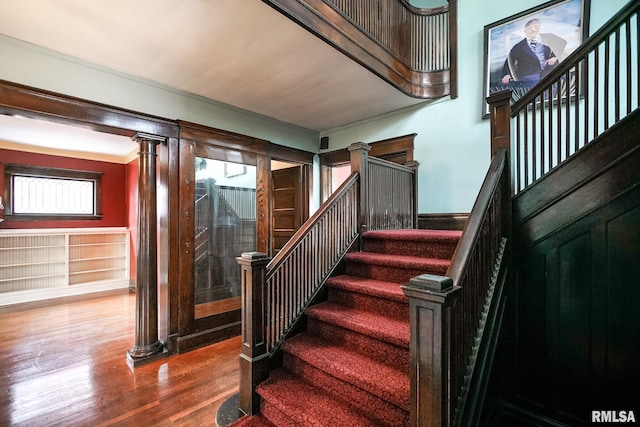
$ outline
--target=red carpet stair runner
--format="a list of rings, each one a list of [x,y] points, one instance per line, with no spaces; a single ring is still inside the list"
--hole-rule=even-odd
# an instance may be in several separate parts
[[[262,399],[260,415],[241,418],[232,426],[403,426],[409,423],[409,306],[400,286],[411,278],[424,273],[444,275],[461,234],[456,231],[410,230],[370,231],[363,235],[363,251],[347,254],[345,274],[328,279],[328,300],[309,308],[306,312],[308,320],[306,331],[287,340],[283,345],[283,367],[271,373],[270,378],[257,388]]]

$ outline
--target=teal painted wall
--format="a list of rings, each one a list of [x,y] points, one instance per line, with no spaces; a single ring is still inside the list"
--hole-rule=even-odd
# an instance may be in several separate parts
[[[329,136],[331,150],[344,147],[354,142],[369,142],[417,132],[415,143],[415,160],[420,161],[419,176],[419,213],[469,212],[474,202],[490,161],[489,134],[489,122],[482,118],[483,84],[484,26],[545,2],[528,0],[506,2],[495,0],[459,0],[458,6],[459,52],[459,97],[453,100],[447,99],[429,103],[372,120],[325,132],[320,136]],[[590,32],[596,30],[626,4],[627,0],[591,0]]]
[[[484,26],[542,3],[542,1],[526,0],[507,2],[495,0],[459,0],[458,14],[459,42],[459,97],[453,100],[444,99],[325,132],[320,135],[316,132],[292,126],[206,99],[178,92],[154,83],[137,79],[86,63],[0,35],[0,79],[6,80],[168,118],[185,120],[261,138],[283,145],[296,147],[313,152],[317,151],[319,136],[330,136],[330,150],[346,147],[353,142],[368,142],[417,132],[415,144],[415,159],[420,162],[419,181],[419,213],[462,212],[470,211],[489,164],[489,126],[487,120],[482,120],[483,42]],[[628,2],[624,0],[591,0],[590,31],[598,28]],[[319,179],[314,180],[317,195]]]

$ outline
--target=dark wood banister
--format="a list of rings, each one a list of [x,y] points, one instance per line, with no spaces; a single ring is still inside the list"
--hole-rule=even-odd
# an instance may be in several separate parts
[[[265,254],[255,252],[245,253],[238,259],[241,269],[242,295],[242,352],[240,356],[240,379],[239,406],[242,413],[251,415],[259,411],[260,399],[256,392],[256,386],[267,378],[271,359],[286,336],[292,331],[305,309],[314,299],[343,256],[356,245],[362,230],[367,230],[369,218],[386,216],[376,210],[376,204],[368,205],[369,181],[378,189],[393,183],[375,179],[380,167],[406,176],[400,182],[405,182],[408,187],[416,184],[417,162],[404,166],[368,157],[369,145],[360,143],[350,145],[352,174],[309,220],[300,228],[271,261]],[[415,224],[415,212],[414,189],[401,193],[399,208],[390,210],[399,217],[408,218],[410,224]],[[385,225],[396,225],[395,221],[384,221]],[[384,212],[397,206],[384,206]],[[392,192],[392,188],[379,190]]]
[[[403,289],[410,302],[410,426],[435,427],[455,425],[472,425],[479,421],[493,353],[497,340],[503,304],[502,291],[506,279],[509,256],[507,243],[511,233],[511,193],[508,142],[509,122],[500,115],[510,98],[500,95],[497,102],[491,103],[491,143],[492,161],[448,270],[446,276],[424,275],[413,278]]]
[[[309,231],[317,222],[321,220],[338,199],[344,196],[348,188],[357,183],[359,179],[359,174],[356,172],[352,172],[351,174],[340,186],[322,205],[294,234],[285,244],[281,249],[271,260],[266,267],[267,270],[272,270],[278,267],[281,263],[288,255],[299,239]]]
[[[452,262],[447,271],[446,276],[451,278],[454,286],[459,285],[461,279],[464,275],[473,249],[478,239],[482,223],[487,214],[487,210],[498,187],[503,184],[500,178],[505,171],[506,163],[506,153],[499,153],[492,158],[487,176],[473,207],[463,234],[457,246],[452,258]]]
[[[513,158],[511,164],[514,195],[535,188],[534,184],[587,146],[613,124],[631,113],[640,106],[640,82],[637,78],[640,32],[639,18],[640,14],[640,1],[630,1],[587,40],[530,90],[522,95],[511,105],[503,105],[502,112],[492,119],[492,125],[508,126],[507,122],[512,122],[513,132],[509,131],[503,134],[505,148],[512,147]],[[488,98],[506,96],[495,94]],[[508,97],[515,96],[508,89]]]

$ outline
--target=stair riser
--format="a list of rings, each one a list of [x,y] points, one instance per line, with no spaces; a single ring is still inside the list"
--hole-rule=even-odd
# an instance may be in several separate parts
[[[260,410],[261,415],[276,426],[288,426],[293,425],[293,421],[284,413],[264,399],[261,399]]]
[[[391,318],[402,320],[407,320],[409,317],[409,307],[408,303],[402,303],[395,301],[343,290],[330,288],[328,295],[328,301],[337,303],[350,308],[368,311],[373,313],[384,314]]]
[[[426,273],[438,275],[445,275],[447,268],[446,266],[434,266],[428,271],[420,269],[400,268],[389,266],[385,266],[352,262],[348,262],[346,268],[346,274],[380,280],[403,284],[408,282],[411,278]]]
[[[352,350],[385,364],[409,372],[409,352],[407,348],[401,347],[349,330],[315,319],[309,318],[307,327],[310,334],[316,334],[321,337],[331,341],[337,345],[346,346]]]
[[[291,372],[303,378],[308,382],[321,389],[325,393],[335,399],[348,404],[358,403],[357,409],[370,418],[374,420],[376,425],[383,426],[403,426],[408,424],[409,418],[408,408],[402,409],[395,405],[369,393],[351,384],[346,383],[310,365],[290,354],[285,353],[284,358],[284,367]]]
[[[399,255],[414,256],[428,258],[451,259],[457,245],[457,241],[447,242],[436,242],[392,240],[374,239],[364,239],[363,246],[363,251],[368,252],[383,253],[391,255]]]

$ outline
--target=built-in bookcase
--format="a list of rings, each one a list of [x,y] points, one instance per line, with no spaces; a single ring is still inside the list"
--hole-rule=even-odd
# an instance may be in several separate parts
[[[103,290],[129,287],[129,231],[124,228],[92,228],[83,229],[0,230],[0,305],[10,304]]]

